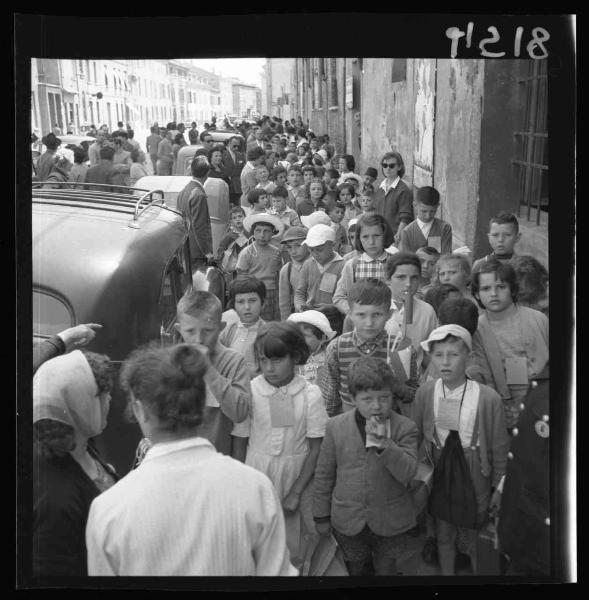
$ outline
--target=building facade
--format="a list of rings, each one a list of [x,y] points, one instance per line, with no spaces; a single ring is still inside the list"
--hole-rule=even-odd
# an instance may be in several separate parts
[[[233,81],[233,114],[239,117],[246,118],[251,118],[260,114],[261,108],[261,91],[259,87],[252,85]]]
[[[262,112],[265,114],[279,117],[285,120],[291,120],[294,116],[292,109],[291,98],[291,93],[294,64],[296,59],[292,58],[273,58],[267,59],[263,68],[262,99]]]
[[[414,188],[430,184],[438,189],[442,199],[440,216],[453,226],[455,247],[468,245],[476,258],[490,251],[487,236],[489,218],[503,209],[519,215],[522,238],[517,252],[533,255],[548,265],[548,199],[547,78],[545,61],[524,60],[305,58],[295,60],[291,88],[295,115],[300,115],[317,134],[328,133],[339,153],[351,153],[358,159],[357,172],[373,165],[380,171],[379,162],[385,152],[395,150],[401,154],[406,168],[405,181]]]

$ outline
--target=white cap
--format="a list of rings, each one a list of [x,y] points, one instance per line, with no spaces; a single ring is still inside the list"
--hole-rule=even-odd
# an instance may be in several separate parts
[[[393,244],[391,244],[387,249],[386,247],[385,252],[389,254],[393,255],[399,252],[399,249]]]
[[[325,315],[319,311],[315,310],[309,310],[299,313],[292,313],[286,320],[296,323],[303,323],[315,326],[325,334],[328,340],[331,340],[337,333],[331,329],[329,321]]]
[[[319,224],[311,227],[308,232],[305,241],[301,244],[311,248],[322,245],[328,241],[335,242],[335,232],[329,225]]]
[[[348,172],[341,175],[339,180],[337,181],[340,185],[347,182],[351,179],[355,180],[358,184],[358,185],[362,185],[363,180],[361,176],[357,174],[352,172]]]
[[[430,334],[427,340],[421,342],[421,345],[424,350],[428,352],[430,351],[430,343],[436,341],[442,340],[449,335],[451,335],[462,339],[467,346],[469,350],[472,350],[472,338],[470,333],[462,326],[455,324],[447,324],[434,329]]]
[[[302,224],[309,229],[314,226],[318,224],[331,225],[331,220],[327,213],[323,211],[319,210],[312,213],[310,215],[302,216],[301,219]]]
[[[348,230],[352,225],[356,225],[357,224],[359,219],[357,218],[353,218],[349,220],[348,225]]]

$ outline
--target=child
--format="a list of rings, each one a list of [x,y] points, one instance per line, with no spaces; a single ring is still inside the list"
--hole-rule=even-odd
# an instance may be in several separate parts
[[[255,177],[257,182],[256,189],[260,189],[264,190],[270,195],[276,186],[273,182],[269,180],[269,170],[266,164],[260,164],[255,169]]]
[[[254,352],[254,343],[258,329],[265,322],[259,317],[265,300],[266,292],[264,283],[254,277],[239,277],[232,282],[229,288],[228,308],[234,308],[239,320],[228,323],[220,335],[219,340],[223,345],[236,351],[244,357],[251,379],[259,374]]]
[[[353,283],[362,278],[372,277],[385,280],[386,276],[385,269],[385,264],[389,256],[384,250],[393,243],[393,233],[385,219],[379,213],[359,218],[356,232],[355,247],[361,255],[346,262],[332,302],[345,314],[349,313],[348,293]]]
[[[476,542],[479,528],[485,521],[491,502],[491,489],[496,487],[504,474],[509,443],[500,398],[493,389],[468,379],[465,374],[467,361],[472,348],[471,334],[459,325],[452,324],[435,328],[422,344],[440,373],[440,378],[420,386],[415,398],[414,419],[418,429],[418,440],[423,452],[434,465],[433,487],[429,499],[429,511],[435,522],[438,552],[442,575],[453,575],[456,549],[470,556],[473,574],[477,574]],[[465,460],[468,471],[460,470]]]
[[[400,231],[399,250],[409,252],[416,252],[420,247],[427,246],[435,248],[439,254],[452,252],[452,227],[444,221],[435,217],[440,204],[440,193],[430,185],[417,189],[416,200],[417,218]]]
[[[483,262],[478,270],[473,274],[472,286],[473,295],[485,311],[479,317],[477,336],[474,345],[474,352],[477,363],[492,379],[494,388],[502,398],[505,410],[505,420],[509,431],[517,424],[519,413],[524,407],[523,402],[529,390],[529,382],[541,373],[548,361],[548,318],[542,313],[533,309],[516,304],[518,291],[518,286],[514,270],[510,265],[491,258]]]
[[[353,408],[353,399],[349,390],[348,378],[350,364],[364,356],[371,356],[382,359],[388,362],[390,341],[385,329],[385,325],[391,314],[391,290],[383,281],[373,278],[362,278],[352,285],[348,297],[350,318],[353,326],[353,331],[344,333],[329,344],[326,350],[326,375],[321,385],[327,411],[330,417]],[[414,388],[399,382],[395,389],[395,397],[396,407],[406,399],[411,402],[415,392]]]
[[[279,319],[278,300],[278,275],[282,265],[281,250],[271,243],[273,235],[282,235],[284,228],[284,223],[275,215],[270,215],[266,213],[248,215],[244,221],[244,225],[253,234],[254,242],[246,247],[239,255],[236,267],[237,273],[256,277],[262,281],[266,288],[266,300],[261,315],[266,320],[270,321]]]
[[[306,165],[302,167],[303,181],[303,185],[306,187],[316,176],[315,167],[311,165]]]
[[[456,287],[464,297],[472,301],[479,310],[479,305],[472,296],[469,286],[471,272],[471,268],[469,260],[465,255],[456,253],[450,254],[443,254],[438,261],[436,266],[437,278],[440,284],[450,284]]]
[[[545,267],[537,260],[531,256],[522,255],[514,257],[509,261],[514,270],[518,281],[518,290],[517,303],[521,306],[526,306],[540,311],[548,316],[549,297],[548,280],[548,273]]]
[[[355,249],[355,243],[357,231],[357,227],[358,219],[354,218],[349,221],[348,226],[348,246],[352,249],[347,253],[343,257],[346,262],[352,258],[360,257],[362,253]]]
[[[290,208],[296,209],[297,203],[305,199],[305,187],[302,185],[303,181],[302,171],[300,166],[295,164],[288,169],[287,181],[288,179],[289,200],[287,203]]]
[[[297,213],[292,209],[287,206],[288,194],[288,190],[283,186],[277,186],[272,192],[272,209],[268,210],[269,214],[274,214],[282,220],[286,228],[294,226],[301,226],[301,222]]]
[[[335,235],[335,243],[334,248],[337,253],[347,253],[350,249],[348,246],[348,241],[346,229],[342,224],[345,208],[342,203],[331,200],[327,200],[325,203],[325,210],[331,221],[330,225],[334,231]]]
[[[279,275],[279,297],[280,321],[286,320],[289,315],[294,312],[294,294],[300,278],[300,273],[304,263],[310,255],[308,247],[303,244],[308,232],[307,227],[297,226],[288,229],[282,239],[282,245],[286,246],[290,259],[281,269]]]
[[[255,347],[261,374],[252,381],[252,398],[249,419],[234,429],[234,434],[248,439],[247,447],[246,464],[266,474],[273,483],[284,510],[287,534],[287,544],[293,564],[300,569],[306,551],[313,538],[313,527],[311,514],[312,480],[327,420],[327,416],[319,388],[295,373],[296,366],[305,363],[310,354],[302,334],[293,322],[267,323],[260,329],[256,338]]]
[[[350,365],[348,379],[349,393],[355,409],[335,417],[328,422],[315,473],[315,490],[313,500],[313,515],[319,535],[327,535],[332,531],[343,551],[350,576],[367,575],[366,562],[371,562],[375,575],[397,575],[396,559],[407,550],[409,543],[408,531],[416,525],[415,509],[407,488],[417,471],[417,427],[411,420],[396,413],[393,409],[395,400],[393,391],[398,383],[387,364],[373,357],[362,357]]]
[[[421,272],[420,283],[417,293],[418,298],[423,298],[428,289],[432,286],[437,284],[436,277],[436,265],[440,257],[439,251],[432,247],[427,246],[417,249],[416,253],[421,263]]]
[[[386,275],[392,294],[392,315],[386,326],[386,331],[392,336],[396,336],[403,331],[403,324],[405,317],[405,303],[409,295],[413,296],[411,322],[406,323],[405,332],[416,352],[416,360],[419,371],[423,358],[423,350],[421,344],[437,326],[437,316],[431,305],[414,296],[419,284],[421,269],[421,263],[416,254],[400,252],[389,258],[386,264]]]
[[[334,251],[335,234],[330,225],[318,224],[311,227],[303,244],[309,248],[312,258],[306,261],[301,270],[297,287],[294,296],[295,311],[300,312],[311,309],[317,310],[325,306],[333,303],[333,297],[336,286],[345,263],[340,255]]]
[[[489,227],[488,240],[494,252],[482,258],[475,261],[472,268],[473,273],[480,268],[482,264],[494,258],[504,263],[510,260],[515,254],[514,249],[521,236],[519,229],[519,224],[516,216],[506,211],[502,211],[495,217],[491,218]]]
[[[210,363],[204,379],[207,385],[207,395],[200,435],[210,441],[220,453],[236,456],[232,443],[231,432],[234,424],[239,423],[247,417],[250,398],[250,378],[244,358],[237,352],[222,345],[219,341],[219,336],[226,324],[221,320],[222,309],[221,302],[214,294],[189,288],[178,303],[176,328],[185,343],[193,344],[208,358]]]
[[[361,211],[360,215],[366,215],[375,214],[376,212],[374,205],[374,198],[373,194],[364,192],[356,197],[356,201]]]
[[[339,174],[336,169],[328,168],[325,172],[323,178],[324,183],[326,184],[328,193],[331,192],[335,192],[337,195]]]
[[[270,174],[270,179],[277,187],[280,186],[286,187],[287,183],[287,169],[281,165],[274,168]]]
[[[297,373],[305,378],[308,383],[315,384],[323,377],[325,366],[325,348],[327,344],[337,333],[332,329],[326,316],[321,312],[313,310],[309,310],[301,313],[295,313],[289,316],[287,320],[297,324],[306,341],[310,354],[305,364],[297,366]]]
[[[251,207],[249,211],[249,215],[257,214],[262,213],[266,213],[268,206],[268,196],[266,190],[261,188],[255,188],[249,192],[247,196],[247,200]]]
[[[348,173],[340,176],[340,182],[343,178],[343,183],[347,183],[352,185],[357,195],[360,193],[361,187],[363,183],[362,177],[355,173]]]
[[[306,216],[318,210],[325,210],[324,198],[327,190],[323,181],[319,178],[314,178],[306,184],[306,192],[304,200],[300,200],[297,204],[297,213],[301,216]]]
[[[343,223],[345,225],[352,219],[356,219],[361,215],[362,211],[355,203],[356,194],[353,184],[345,183],[337,187],[338,198],[345,208]]]
[[[365,172],[363,179],[362,192],[369,192],[374,193],[374,183],[378,177],[378,173],[376,169],[372,167],[368,167]]]
[[[232,206],[230,210],[230,221],[227,233],[221,240],[219,246],[217,260],[221,266],[221,270],[224,272],[227,288],[234,278],[238,255],[248,243],[248,235],[243,225],[243,221],[245,217],[245,212],[242,206]]]
[[[340,173],[340,177],[339,182],[340,184],[345,182],[346,176],[352,175],[355,168],[355,158],[351,155],[340,155],[338,162],[338,169]]]
[[[437,315],[439,307],[445,300],[449,298],[453,299],[462,298],[461,292],[453,284],[441,284],[429,286],[423,297],[424,301],[432,306]]]

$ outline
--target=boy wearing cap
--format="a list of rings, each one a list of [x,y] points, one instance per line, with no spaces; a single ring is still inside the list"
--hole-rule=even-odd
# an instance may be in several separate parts
[[[448,324],[434,329],[422,346],[441,375],[438,379],[427,382],[419,388],[415,397],[413,417],[418,429],[418,441],[422,451],[434,463],[434,482],[429,505],[430,514],[435,518],[438,552],[442,575],[453,575],[456,549],[470,556],[473,574],[477,574],[476,543],[479,528],[485,521],[491,502],[491,496],[505,472],[509,442],[501,398],[494,390],[467,378],[465,374],[468,359],[472,349],[472,335],[460,325]],[[457,467],[448,454],[442,454],[442,449],[450,445],[462,449],[471,480],[461,478],[461,489],[472,489],[470,500],[443,485],[448,481],[436,479],[436,471],[444,461],[444,468],[453,470]],[[457,498],[462,498],[461,504],[457,504]]]
[[[273,235],[281,235],[284,230],[284,224],[277,216],[264,213],[248,215],[244,220],[244,227],[254,236],[254,242],[245,248],[239,255],[236,268],[238,274],[248,275],[260,279],[266,287],[266,300],[260,316],[265,320],[270,321],[279,319],[278,299],[278,275],[283,263],[280,249],[271,243]]]
[[[400,233],[399,246],[400,251],[415,252],[420,248],[427,246],[435,248],[441,254],[452,253],[452,228],[450,224],[435,217],[440,204],[440,194],[436,189],[430,186],[425,186],[418,189],[416,199],[417,218],[404,228]]]
[[[295,313],[289,316],[288,320],[297,324],[303,335],[310,353],[309,357],[304,365],[297,365],[297,373],[306,379],[308,383],[319,385],[319,382],[325,374],[325,349],[328,342],[336,336],[336,332],[332,330],[330,323],[325,314],[321,312],[313,310],[309,310],[299,313]]]
[[[362,192],[369,191],[374,192],[374,183],[378,177],[378,173],[376,169],[372,167],[368,167],[364,174]]]
[[[303,244],[309,248],[312,258],[306,261],[301,270],[299,281],[294,297],[295,312],[300,312],[310,309],[320,309],[326,305],[332,304],[333,296],[345,262],[341,256],[334,251],[335,233],[329,224],[317,224],[310,228]]]
[[[286,320],[294,311],[294,294],[299,282],[300,274],[304,263],[309,257],[309,249],[303,243],[307,234],[307,228],[300,226],[296,226],[288,229],[282,239],[282,245],[286,247],[290,260],[284,264],[279,273],[279,300],[280,320]]]

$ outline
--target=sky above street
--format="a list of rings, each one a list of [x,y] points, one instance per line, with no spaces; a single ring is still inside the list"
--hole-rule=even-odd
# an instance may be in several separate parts
[[[266,58],[220,58],[218,59],[192,59],[193,65],[220,74],[226,77],[234,77],[238,78],[244,83],[261,86],[261,76],[262,67],[265,63]]]

